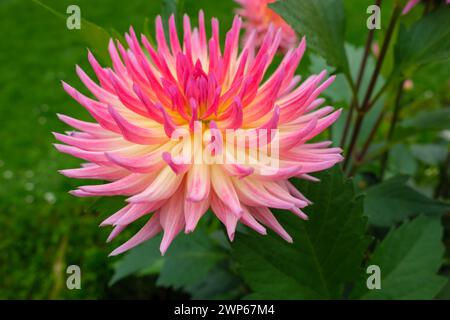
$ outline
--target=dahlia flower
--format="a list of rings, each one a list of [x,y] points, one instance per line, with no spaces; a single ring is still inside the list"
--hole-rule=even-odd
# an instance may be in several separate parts
[[[290,25],[280,16],[276,12],[269,8],[268,4],[275,2],[277,0],[235,0],[241,7],[236,10],[236,13],[244,18],[244,26],[246,30],[244,37],[244,41],[249,38],[253,37],[255,38],[254,42],[257,47],[262,43],[266,33],[270,26],[271,25],[281,29],[280,51],[284,52],[290,48],[294,48],[297,44],[297,35]]]
[[[111,253],[117,255],[164,231],[160,249],[163,255],[172,241],[182,230],[187,233],[194,231],[199,220],[209,208],[225,226],[230,240],[233,239],[238,221],[262,234],[266,234],[266,227],[272,229],[287,241],[293,241],[268,208],[279,208],[289,210],[304,220],[308,217],[300,210],[311,203],[287,180],[292,177],[316,181],[309,173],[329,168],[341,160],[341,149],[330,147],[331,141],[307,143],[336,121],[340,113],[329,106],[317,108],[325,101],[317,96],[332,83],[334,77],[326,78],[326,71],[303,80],[293,75],[305,50],[305,39],[294,49],[289,49],[275,72],[265,79],[264,75],[282,39],[280,30],[270,27],[259,50],[255,52],[251,37],[247,40],[242,49],[238,49],[241,20],[236,16],[227,35],[223,52],[219,42],[219,24],[217,19],[211,19],[212,35],[208,41],[205,31],[204,14],[199,12],[199,27],[192,28],[188,17],[184,16],[184,34],[182,44],[179,40],[173,16],[169,20],[169,39],[165,38],[161,16],[156,19],[156,44],[152,45],[143,34],[139,39],[131,27],[125,37],[128,49],[119,42],[109,41],[109,51],[112,61],[112,68],[103,68],[89,51],[88,59],[99,82],[94,81],[77,65],[76,73],[95,98],[90,98],[63,82],[64,90],[88,111],[97,123],[78,120],[65,115],[58,115],[61,120],[76,130],[65,134],[55,134],[56,138],[65,144],[55,144],[57,150],[88,161],[79,168],[59,171],[64,175],[74,178],[108,180],[106,184],[82,186],[71,192],[75,197],[128,195],[126,206],[103,221],[100,226],[114,225],[109,241],[137,219],[145,216],[149,220],[132,238]],[[229,138],[234,133],[249,139],[240,144]]]

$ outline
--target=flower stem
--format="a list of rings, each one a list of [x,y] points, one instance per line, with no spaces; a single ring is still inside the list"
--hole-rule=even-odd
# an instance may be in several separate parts
[[[378,117],[373,127],[372,128],[370,133],[361,151],[358,155],[356,161],[359,163],[363,161],[365,156],[366,155],[370,145],[373,140],[374,139],[379,127],[380,126],[385,114],[387,104],[385,104]]]
[[[376,64],[375,69],[373,73],[365,96],[361,108],[367,112],[373,104],[370,104],[370,100],[381,70],[387,51],[395,29],[396,23],[400,15],[400,7],[396,6],[390,20],[384,41],[381,49],[379,58]]]
[[[365,113],[363,110],[358,110],[358,114],[355,123],[355,127],[354,127],[350,142],[349,147],[347,151],[347,156],[345,160],[343,166],[345,171],[347,169],[349,164],[349,160],[352,156],[354,147],[355,147],[357,139],[358,136],[364,119]]]
[[[393,117],[391,122],[386,141],[388,143],[391,141],[395,130],[396,125],[398,121],[400,111],[401,107],[401,99],[403,91],[403,87],[404,81],[401,81],[397,90],[396,98],[395,101]],[[386,168],[387,162],[389,155],[389,150],[386,150],[383,154],[381,160],[380,173],[380,177],[382,180]]]
[[[363,57],[361,61],[356,83],[355,88],[356,89],[353,95],[348,114],[345,123],[344,130],[342,136],[340,146],[344,146],[346,142],[348,133],[353,115],[354,108],[358,108],[358,94],[367,63],[368,58],[372,44],[374,36],[375,29],[370,29],[367,38],[364,51]],[[374,5],[381,6],[381,0],[377,0]]]
[[[390,20],[384,41],[383,42],[379,57],[378,59],[373,73],[366,93],[362,104],[359,110],[358,115],[356,119],[355,125],[347,152],[347,156],[344,162],[344,169],[347,169],[350,161],[353,155],[353,150],[355,147],[365,115],[374,104],[370,104],[370,99],[372,95],[376,83],[381,70],[382,65],[395,29],[396,24],[400,15],[401,10],[399,6],[396,6]]]

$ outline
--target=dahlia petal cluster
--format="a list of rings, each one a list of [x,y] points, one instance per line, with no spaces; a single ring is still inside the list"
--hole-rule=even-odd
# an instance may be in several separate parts
[[[111,255],[119,254],[163,232],[160,250],[163,255],[172,241],[181,231],[192,232],[200,219],[210,209],[224,225],[231,241],[239,222],[264,235],[269,227],[287,241],[293,241],[268,208],[287,209],[304,220],[308,217],[300,210],[311,203],[287,180],[292,177],[316,181],[310,173],[327,169],[342,160],[341,149],[330,147],[331,142],[308,142],[335,122],[341,112],[329,106],[319,107],[325,102],[318,95],[332,83],[334,77],[326,78],[326,71],[303,80],[294,73],[304,53],[306,44],[304,38],[297,47],[288,50],[275,72],[265,78],[265,74],[282,40],[281,31],[270,26],[258,51],[255,52],[254,39],[248,38],[242,49],[238,49],[241,20],[236,16],[222,50],[219,40],[219,23],[217,19],[211,19],[212,35],[207,39],[203,12],[199,12],[199,26],[192,29],[189,17],[185,16],[183,22],[184,35],[180,42],[173,15],[169,20],[168,40],[166,39],[161,18],[156,19],[156,44],[152,44],[143,34],[138,38],[132,27],[125,36],[127,47],[118,41],[108,43],[113,68],[102,67],[89,51],[88,59],[98,81],[93,80],[77,65],[76,72],[93,97],[88,97],[63,81],[64,90],[89,112],[96,122],[86,122],[64,115],[58,115],[61,120],[75,129],[65,134],[55,134],[56,139],[65,144],[55,144],[58,150],[87,161],[80,168],[61,170],[62,174],[74,178],[107,180],[104,184],[82,186],[70,193],[79,197],[127,195],[126,206],[103,221],[100,226],[110,225],[114,227],[108,239],[110,241],[129,225],[140,218],[147,219],[146,223],[133,237],[113,251]],[[255,144],[235,145],[226,139],[228,132],[264,132],[255,139]],[[262,152],[269,162],[252,159],[251,155],[254,150]],[[221,154],[226,161],[210,162],[202,161],[201,157],[212,158]],[[276,141],[277,148],[266,149]]]
[[[236,13],[244,18],[244,22],[243,25],[246,31],[244,37],[244,41],[250,38],[254,38],[255,45],[258,46],[262,43],[267,31],[271,25],[281,29],[280,51],[286,52],[286,50],[293,48],[297,45],[298,41],[296,33],[288,23],[280,16],[276,12],[269,8],[269,4],[274,2],[277,0],[234,0],[241,6],[236,11]]]

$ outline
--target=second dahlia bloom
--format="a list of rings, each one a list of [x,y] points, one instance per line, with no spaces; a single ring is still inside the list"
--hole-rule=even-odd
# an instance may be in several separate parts
[[[232,28],[228,31],[223,51],[219,42],[219,25],[216,19],[211,20],[212,34],[208,41],[205,31],[204,16],[200,11],[198,28],[192,28],[188,16],[184,17],[184,36],[180,44],[173,16],[169,21],[169,39],[165,38],[161,17],[156,18],[156,45],[152,45],[143,34],[139,39],[131,27],[125,38],[129,47],[110,41],[109,48],[113,68],[102,67],[90,52],[87,56],[99,83],[93,81],[80,67],[76,68],[79,77],[95,98],[89,98],[64,82],[64,89],[91,114],[97,123],[83,121],[59,114],[61,120],[76,129],[68,134],[54,134],[63,144],[56,145],[57,150],[88,161],[81,168],[61,170],[64,175],[75,178],[109,180],[109,183],[83,186],[71,193],[78,197],[128,195],[126,206],[100,224],[115,226],[108,240],[112,239],[130,224],[142,217],[148,220],[139,232],[128,241],[112,252],[113,255],[123,252],[164,231],[160,249],[163,254],[176,235],[183,230],[187,233],[194,230],[199,220],[209,208],[226,227],[229,238],[233,239],[238,221],[263,234],[267,233],[265,227],[271,228],[287,241],[293,241],[268,208],[277,208],[289,210],[305,220],[307,216],[300,210],[311,203],[287,180],[292,177],[315,180],[310,174],[331,167],[342,159],[339,148],[329,148],[331,142],[308,142],[336,121],[340,113],[329,106],[317,108],[325,101],[318,96],[332,82],[333,77],[326,79],[326,72],[311,76],[302,82],[294,73],[305,50],[304,39],[296,49],[288,50],[277,70],[265,79],[264,75],[281,41],[281,32],[269,29],[258,52],[256,52],[250,38],[239,51],[238,46],[241,21],[235,16]],[[226,138],[229,133],[250,134],[248,144],[238,145]],[[254,150],[262,153],[269,162],[253,158]],[[221,156],[223,161],[206,161]]]
[[[268,6],[271,3],[273,3],[277,0],[235,0],[241,7],[236,10],[236,13],[244,18],[244,26],[246,31],[244,39],[255,37],[254,42],[257,47],[262,43],[266,33],[271,25],[281,29],[281,33],[280,50],[284,52],[287,50],[295,47],[298,41],[296,33],[286,21]]]

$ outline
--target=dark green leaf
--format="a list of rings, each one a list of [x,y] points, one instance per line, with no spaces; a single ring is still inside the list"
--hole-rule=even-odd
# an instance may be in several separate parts
[[[381,272],[381,289],[367,290],[366,279],[362,278],[355,290],[353,297],[363,299],[431,299],[439,293],[447,281],[445,277],[438,276],[437,273],[442,263],[442,256],[445,248],[441,242],[442,232],[442,227],[438,218],[420,216],[412,221],[404,224],[397,229],[390,232],[386,238],[378,245],[367,265],[378,265]]]
[[[166,254],[164,266],[158,279],[157,284],[163,286],[170,286],[176,288],[186,287],[195,284],[204,279],[223,256],[214,246],[207,233],[201,229],[197,229],[194,233],[187,235],[179,235]]]
[[[398,39],[395,50],[395,61],[396,71],[401,72],[407,76],[411,76],[415,68],[427,63],[433,62],[450,58],[450,28],[447,27],[450,20],[450,7],[444,6],[438,10],[427,15],[423,18],[417,21],[411,28],[407,29],[403,26],[400,29]]]
[[[427,164],[432,165],[437,165],[441,163],[445,160],[448,151],[448,147],[444,145],[434,144],[415,144],[411,146],[411,151],[414,156],[421,161]]]
[[[369,221],[372,225],[385,227],[390,226],[411,216],[417,214],[428,214],[433,215],[442,213],[446,211],[450,210],[450,204],[448,204],[430,199],[420,193],[407,185],[408,176],[397,176],[368,189],[364,203],[364,209],[369,218]]]
[[[399,143],[395,145],[391,150],[389,154],[389,171],[395,174],[395,175],[400,174],[408,175],[413,176],[417,170],[418,166],[417,162],[412,153],[410,149],[404,144]]]
[[[203,297],[202,292],[213,291],[218,295],[222,293],[221,288],[230,286],[236,282],[231,282],[231,278],[236,279],[230,275],[226,280],[224,273],[228,272],[226,269],[222,270],[217,267],[219,262],[224,260],[223,249],[219,249],[216,244],[203,229],[199,228],[193,233],[188,235],[182,235],[177,236],[164,257],[161,257],[159,247],[161,240],[161,236],[152,239],[133,249],[128,253],[124,257],[116,266],[114,275],[110,281],[110,285],[132,274],[149,274],[160,273],[157,284],[161,286],[169,286],[177,289],[181,288],[198,298]],[[221,277],[225,282],[221,284],[215,285],[206,280],[209,277]],[[196,293],[198,286],[202,286],[203,291]]]
[[[233,246],[235,260],[237,261],[240,273],[253,291],[251,298],[294,299],[322,299],[341,298],[343,294],[344,284],[353,280],[358,273],[363,255],[369,239],[365,236],[366,226],[366,219],[362,213],[362,199],[355,195],[352,181],[344,181],[343,175],[340,168],[336,167],[317,175],[322,181],[318,183],[306,183],[295,181],[297,188],[315,203],[306,209],[310,217],[310,221],[303,221],[287,212],[277,211],[277,217],[294,239],[293,245],[288,243],[278,237],[271,234],[264,237],[253,234],[245,235],[239,234]]]
[[[344,44],[345,15],[342,0],[283,0],[269,5],[290,24],[299,34],[306,37],[309,48],[310,47],[326,59],[328,64],[337,68],[341,71],[349,75],[349,67],[347,61]]]
[[[112,285],[118,281],[128,276],[151,266],[157,262],[161,259],[161,255],[159,250],[159,246],[161,239],[161,235],[150,240],[145,242],[139,246],[126,253],[123,259],[116,265],[114,274],[109,283],[109,285]]]
[[[200,281],[186,288],[186,291],[190,293],[192,299],[236,299],[241,294],[242,288],[240,279],[224,268],[220,267],[216,267],[205,277]]]
[[[401,122],[401,126],[405,128],[410,128],[428,130],[447,130],[450,126],[450,107],[440,109],[431,111],[425,111],[418,114],[414,118],[407,119]]]

